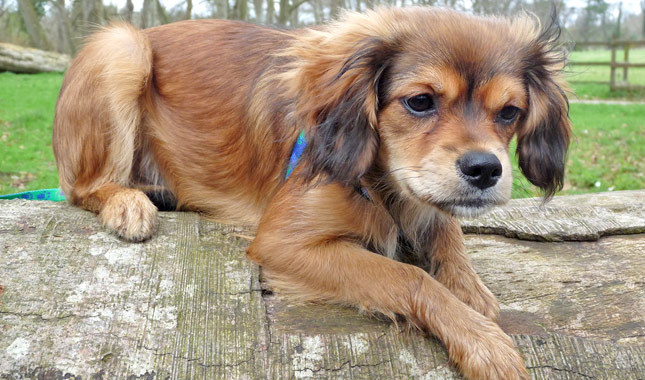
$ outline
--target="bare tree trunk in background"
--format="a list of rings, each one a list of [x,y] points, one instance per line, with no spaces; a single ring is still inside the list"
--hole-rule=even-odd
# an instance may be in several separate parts
[[[82,0],[81,6],[82,12],[83,28],[88,29],[91,27],[104,24],[105,20],[104,8],[103,5],[102,0]]]
[[[286,25],[288,19],[289,13],[289,0],[280,0],[279,3],[280,7],[278,17],[278,24],[281,25]]]
[[[124,15],[123,16],[125,20],[129,23],[132,23],[132,17],[134,9],[134,4],[133,6],[132,0],[127,0],[126,2]]]
[[[155,2],[157,14],[161,24],[167,24],[170,22],[169,17],[165,8],[161,5],[160,0],[156,0]]]
[[[155,0],[144,0],[143,3],[140,15],[140,24],[141,22],[140,28],[143,29],[154,26],[155,21],[151,12],[152,7],[153,9],[152,2]]]
[[[341,9],[345,8],[345,1],[343,0],[331,0],[330,9],[330,17],[331,19],[335,19],[337,18],[339,14]]]
[[[641,3],[641,10],[642,28],[642,37],[645,38],[645,0],[642,0]]]
[[[6,8],[6,1],[4,0],[0,0],[0,20],[3,17],[6,12],[5,10]]]
[[[217,0],[216,5],[217,3],[217,14],[218,18],[227,19],[229,18],[229,9],[228,0]]]
[[[193,5],[192,0],[186,0],[186,14],[185,19],[188,20],[192,18],[192,11]]]
[[[239,20],[243,20],[244,21],[248,19],[248,1],[246,0],[236,0],[234,8],[235,12],[235,18]]]
[[[51,45],[42,27],[37,13],[34,4],[31,0],[18,0],[19,11],[31,41],[34,45],[36,47],[43,50],[51,50]]]
[[[614,33],[614,38],[616,39],[620,39],[621,35],[622,21],[623,14],[623,10],[622,6],[623,6],[622,0],[619,4],[619,12],[617,18],[616,25],[616,29]]]
[[[257,23],[264,23],[264,15],[263,4],[263,0],[253,0],[254,11],[255,15],[255,19]]]
[[[295,4],[294,4],[290,10],[290,25],[295,27],[296,26],[298,25],[299,21],[299,3],[297,7]]]
[[[317,24],[321,24],[324,20],[324,10],[322,5],[321,0],[314,0],[310,3],[312,3],[314,22]]]
[[[270,25],[274,23],[275,11],[275,0],[267,0],[266,22],[265,23]]]
[[[57,22],[57,26],[60,40],[59,49],[66,54],[73,55],[76,51],[76,45],[72,33],[71,21],[67,10],[65,6],[65,0],[57,0],[53,2],[53,8]]]

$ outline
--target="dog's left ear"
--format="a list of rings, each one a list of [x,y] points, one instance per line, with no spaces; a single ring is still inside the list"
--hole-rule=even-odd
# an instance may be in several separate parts
[[[516,153],[519,158],[519,165],[523,173],[529,181],[543,190],[546,198],[550,198],[555,192],[561,189],[563,185],[566,156],[571,134],[571,125],[568,113],[569,105],[565,92],[567,88],[560,76],[566,62],[566,53],[557,43],[560,33],[559,25],[554,21],[526,46],[525,65],[524,70],[528,96],[528,110],[517,133],[518,140]]]
[[[379,104],[379,94],[385,73],[394,52],[392,46],[379,38],[343,33],[336,36],[327,36],[322,32],[312,32],[314,41],[307,41],[306,46],[300,49],[292,48],[290,52],[296,56],[296,66],[289,72],[292,90],[295,95],[298,120],[304,120],[307,133],[307,146],[303,154],[304,165],[300,173],[308,182],[322,175],[323,180],[338,181],[345,184],[356,184],[362,175],[372,166],[377,154],[379,143],[377,127]],[[324,37],[317,42],[315,37]]]

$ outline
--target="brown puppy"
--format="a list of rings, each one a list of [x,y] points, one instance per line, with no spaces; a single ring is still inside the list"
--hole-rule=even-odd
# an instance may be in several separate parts
[[[338,21],[319,28],[287,31],[236,22],[212,20],[186,21],[140,31],[121,24],[97,32],[88,42],[67,72],[57,105],[54,132],[54,145],[62,188],[73,204],[98,213],[103,223],[127,240],[142,241],[154,233],[157,209],[142,190],[166,190],[181,209],[198,210],[216,218],[258,226],[247,257],[261,265],[271,284],[281,291],[307,299],[348,304],[390,316],[402,315],[414,326],[439,338],[446,346],[451,360],[469,379],[516,379],[529,377],[511,339],[495,323],[499,310],[496,299],[476,275],[466,253],[457,216],[478,214],[509,199],[512,182],[507,146],[514,135],[518,138],[517,152],[523,173],[549,196],[561,186],[570,132],[567,102],[559,74],[565,57],[556,49],[557,25],[542,29],[528,16],[511,19],[473,17],[446,9],[418,8],[382,8],[362,14],[347,13]],[[299,132],[305,131],[308,144],[293,175],[284,179],[290,155]]]

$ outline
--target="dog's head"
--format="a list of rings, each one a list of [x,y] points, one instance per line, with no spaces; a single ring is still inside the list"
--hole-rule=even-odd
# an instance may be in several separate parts
[[[541,30],[533,18],[525,16],[512,20],[469,16],[449,10],[416,7],[400,9],[381,8],[363,15],[348,13],[338,22],[299,37],[288,53],[296,58],[288,74],[297,97],[296,110],[309,126],[309,144],[305,153],[305,176],[312,178],[322,173],[330,179],[355,184],[364,174],[377,171],[402,194],[459,215],[477,214],[510,199],[512,179],[508,150],[510,140],[517,135],[517,151],[520,167],[526,178],[550,196],[562,186],[566,153],[571,133],[567,101],[560,75],[565,58],[555,43],[560,30],[555,24]]]

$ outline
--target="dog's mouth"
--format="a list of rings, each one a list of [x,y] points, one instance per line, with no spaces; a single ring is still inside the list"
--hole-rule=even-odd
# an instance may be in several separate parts
[[[472,217],[480,215],[488,211],[497,204],[489,199],[480,198],[473,199],[458,199],[446,201],[432,202],[435,206],[453,215],[457,216]]]
[[[482,194],[468,197],[459,197],[451,199],[437,199],[432,196],[421,196],[414,191],[411,187],[405,184],[408,193],[423,203],[432,205],[444,211],[456,216],[472,217],[480,215],[490,210],[491,208],[505,202],[500,202],[493,197]]]

